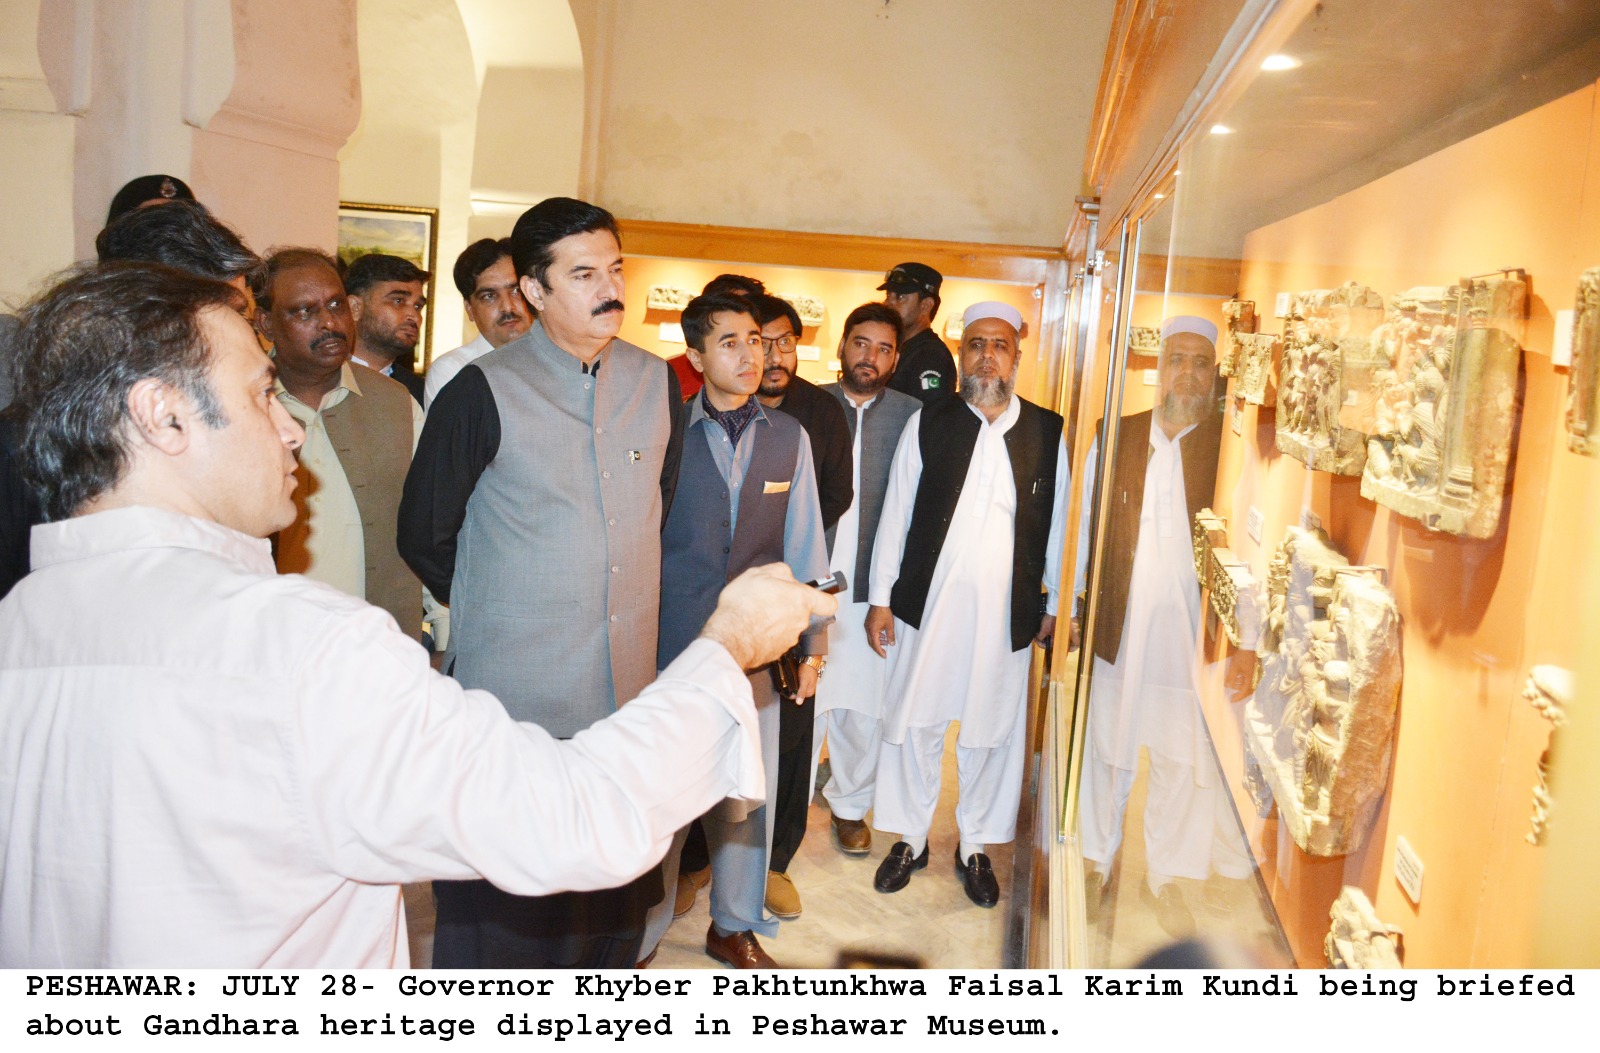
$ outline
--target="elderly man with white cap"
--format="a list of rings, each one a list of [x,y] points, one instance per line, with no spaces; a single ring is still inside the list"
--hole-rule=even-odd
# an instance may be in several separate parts
[[[1111,493],[1092,674],[1088,740],[1080,801],[1080,823],[1091,921],[1109,894],[1122,837],[1123,818],[1142,748],[1149,753],[1149,779],[1143,825],[1146,869],[1139,896],[1169,935],[1188,936],[1195,924],[1175,878],[1243,877],[1251,873],[1203,727],[1195,685],[1195,642],[1200,623],[1200,596],[1192,554],[1192,515],[1213,502],[1222,427],[1222,404],[1215,394],[1217,326],[1197,316],[1175,316],[1163,322],[1156,407],[1120,420],[1116,462],[1109,466]],[[1088,548],[1087,537],[1080,537],[1076,592],[1083,591]],[[1099,446],[1091,452],[1082,478],[1093,480]]]
[[[986,846],[1013,840],[1024,767],[1026,690],[1031,642],[1046,642],[1054,632],[1060,532],[1069,470],[1061,417],[1014,395],[1023,319],[1015,307],[986,301],[966,310],[959,359],[961,392],[926,405],[907,421],[894,457],[872,558],[866,627],[869,644],[889,662],[874,808],[876,826],[902,834],[874,875],[875,889],[895,893],[928,863],[927,837],[938,800],[945,733],[951,721],[961,722],[957,753],[960,793],[956,814],[960,840],[954,863],[969,899],[981,906],[994,907],[1000,892]],[[1041,583],[1049,596],[1041,611]]]

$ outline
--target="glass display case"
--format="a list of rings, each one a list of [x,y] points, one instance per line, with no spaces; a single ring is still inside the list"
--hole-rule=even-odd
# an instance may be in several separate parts
[[[1201,936],[1224,961],[1315,967],[1509,967],[1536,964],[1550,846],[1578,842],[1592,802],[1562,801],[1562,727],[1591,717],[1580,700],[1581,666],[1595,627],[1578,582],[1594,580],[1595,546],[1581,526],[1600,501],[1600,403],[1600,15],[1591,6],[1287,4],[1238,44],[1233,64],[1124,215],[1106,218],[1086,255],[1063,403],[1073,405],[1074,500],[1064,593],[1075,595],[1080,650],[1058,648],[1050,674],[1059,748],[1059,964],[1128,968],[1178,937]]]

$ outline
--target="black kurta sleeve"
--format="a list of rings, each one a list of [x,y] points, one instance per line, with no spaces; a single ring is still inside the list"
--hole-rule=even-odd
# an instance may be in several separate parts
[[[831,530],[840,518],[849,508],[853,499],[853,444],[845,411],[835,398],[817,391],[812,416],[815,427],[808,425],[818,480],[819,501],[824,529]]]
[[[42,509],[21,474],[16,445],[20,437],[20,419],[6,412],[0,415],[0,598],[4,597],[10,590],[30,569],[30,533],[33,526],[44,522]]]
[[[660,484],[662,499],[661,528],[664,529],[671,505],[680,467],[684,438],[684,415],[682,411],[683,397],[680,383],[675,370],[669,365],[667,372],[668,377],[667,394],[670,429],[669,442],[664,456]]]
[[[495,457],[502,434],[497,408],[488,379],[475,364],[469,364],[439,392],[430,408],[404,486],[399,513],[397,544],[401,556],[438,601],[449,604],[458,535],[465,518],[466,508],[480,475]]]

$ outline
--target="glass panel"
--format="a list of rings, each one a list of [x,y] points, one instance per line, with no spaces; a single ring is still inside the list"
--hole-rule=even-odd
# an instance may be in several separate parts
[[[1078,811],[1083,855],[1117,875],[1089,933],[1096,963],[1118,966],[1181,932],[1219,933],[1260,960],[1284,956],[1303,966],[1504,968],[1533,962],[1547,843],[1579,837],[1581,807],[1547,808],[1563,755],[1550,747],[1570,709],[1585,632],[1574,582],[1595,558],[1576,527],[1600,501],[1600,435],[1593,434],[1600,341],[1600,68],[1595,5],[1466,8],[1359,1],[1317,10],[1281,37],[1279,53],[1179,155],[1171,221],[1145,220],[1128,316],[1134,332],[1184,314],[1212,323],[1226,393],[1206,401],[1211,445],[1162,438],[1190,393],[1176,362],[1144,384],[1152,359],[1131,357],[1120,419],[1154,408],[1149,440],[1122,441],[1107,470],[1109,501],[1088,729]],[[1152,887],[1170,873],[1184,909]]]

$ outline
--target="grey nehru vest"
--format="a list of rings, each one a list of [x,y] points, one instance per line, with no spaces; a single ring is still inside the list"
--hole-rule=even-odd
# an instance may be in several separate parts
[[[736,520],[730,517],[730,491],[709,448],[706,429],[716,438],[722,434],[721,425],[711,420],[686,430],[678,483],[662,538],[661,618],[657,665],[663,669],[694,640],[715,608],[722,586],[749,567],[784,561],[784,543],[789,497],[788,488],[768,493],[768,483],[789,482],[796,470],[803,430],[793,417],[772,411],[751,421],[746,433],[754,445],[742,487]],[[693,403],[683,408],[687,425]]]
[[[876,400],[861,413],[860,453],[856,460],[857,481],[854,502],[858,510],[858,534],[854,575],[849,582],[852,600],[860,604],[867,601],[872,553],[894,455],[906,421],[924,405],[919,399],[890,388],[884,388]],[[857,410],[837,382],[821,387],[843,405],[853,441],[857,428]],[[830,556],[834,547],[836,527],[829,527],[826,536]]]
[[[492,390],[502,433],[497,453],[476,484],[461,528],[451,591],[453,674],[464,686],[491,690],[515,719],[537,722],[556,737],[571,737],[634,697],[654,679],[660,572],[661,474],[670,434],[666,362],[617,339],[601,354],[599,371],[592,375],[551,341],[537,321],[528,334],[477,360]]]

